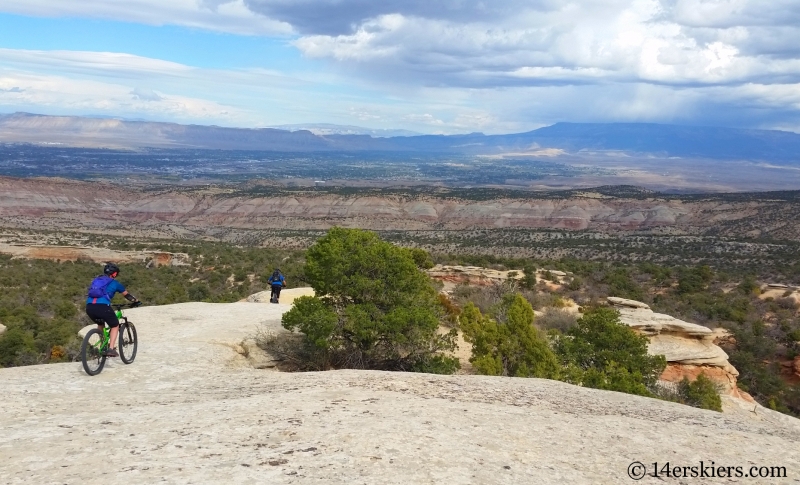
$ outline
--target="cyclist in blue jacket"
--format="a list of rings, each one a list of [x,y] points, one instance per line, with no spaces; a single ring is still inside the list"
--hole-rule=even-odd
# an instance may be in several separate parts
[[[109,347],[104,355],[115,358],[119,355],[116,350],[119,322],[115,312],[111,306],[111,301],[116,293],[120,293],[130,302],[139,303],[138,299],[129,293],[123,285],[115,280],[121,270],[115,263],[107,263],[104,267],[104,274],[94,278],[88,291],[86,305],[86,314],[94,321],[98,323],[98,328],[102,333],[103,327],[103,322],[110,327],[110,338]]]
[[[271,287],[271,302],[277,303],[280,296],[281,289],[286,286],[285,278],[282,274],[279,269],[276,268],[271,276],[268,281]]]

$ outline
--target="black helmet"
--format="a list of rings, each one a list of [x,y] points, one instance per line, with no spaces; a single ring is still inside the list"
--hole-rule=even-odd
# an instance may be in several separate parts
[[[106,263],[104,267],[104,274],[110,276],[115,273],[119,273],[120,271],[119,267],[116,264],[112,263]]]

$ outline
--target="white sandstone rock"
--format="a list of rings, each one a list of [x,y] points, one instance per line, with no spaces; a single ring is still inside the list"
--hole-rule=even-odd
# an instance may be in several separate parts
[[[635,308],[645,309],[649,310],[651,308],[647,304],[633,300],[626,299],[617,297],[607,297],[607,301],[611,303],[613,306],[617,306]]]
[[[92,329],[97,327],[98,326],[94,324],[90,324],[83,327],[83,328],[78,331],[78,335],[81,339],[85,338],[86,334]]]
[[[736,387],[736,377],[740,373],[728,362],[728,355],[714,342],[730,335],[726,330],[720,328],[712,330],[704,326],[686,322],[671,316],[654,312],[644,303],[610,296],[608,300],[620,314],[620,321],[649,338],[648,353],[652,355],[664,355],[669,365],[661,378],[673,382],[678,381],[685,376],[695,379],[699,373],[705,373],[721,385],[726,393],[731,397],[741,397],[742,393]]]
[[[291,305],[295,299],[301,296],[314,296],[314,290],[309,287],[303,287],[299,288],[283,289],[280,296],[280,304]],[[252,303],[269,303],[271,294],[271,290],[266,290],[251,295],[247,297],[246,301]]]
[[[635,308],[617,308],[620,313],[620,321],[647,335],[657,335],[663,333],[673,333],[698,338],[713,338],[713,332],[707,327],[683,321],[669,315],[652,312],[650,309]]]
[[[247,362],[255,351],[246,340],[260,328],[279,333],[284,305],[186,303],[130,309],[129,317],[136,322],[141,346],[134,364],[107,366],[99,376],[87,377],[78,363],[0,369],[3,411],[0,415],[0,467],[5,483],[106,483],[110,481],[188,483],[348,484],[353,483],[567,483],[575,485],[630,482],[625,473],[631,461],[691,464],[702,458],[724,464],[764,464],[764,450],[768,450],[771,463],[786,466],[790,479],[800,474],[800,420],[723,396],[724,414],[650,398],[586,388],[552,380],[470,375],[442,376],[432,374],[351,370],[291,373],[255,369]],[[101,461],[111,464],[106,475],[98,475],[98,440],[106,440],[112,430],[119,446],[104,446]],[[706,479],[697,483],[728,483],[724,480]],[[657,483],[646,476],[641,483]]]

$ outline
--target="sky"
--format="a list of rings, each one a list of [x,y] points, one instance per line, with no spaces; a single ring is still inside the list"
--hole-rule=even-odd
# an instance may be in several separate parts
[[[380,129],[403,129],[426,133],[506,133],[526,131],[558,122],[647,122],[800,131],[800,0],[147,0],[1,0],[0,5],[0,114],[20,111],[56,115],[102,116],[240,127],[261,127],[287,124],[330,123]]]

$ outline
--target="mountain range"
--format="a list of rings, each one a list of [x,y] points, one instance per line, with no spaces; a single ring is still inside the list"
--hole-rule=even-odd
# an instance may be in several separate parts
[[[429,135],[376,137],[366,134],[338,134],[328,126],[328,134],[306,130],[293,131],[273,128],[251,129],[155,122],[66,116],[51,116],[23,113],[0,115],[0,142],[127,149],[154,148],[182,148],[300,152],[334,151],[349,152],[411,152],[481,154],[525,153],[534,155],[545,149],[557,149],[556,153],[577,154],[591,154],[595,152],[621,152],[643,156],[748,160],[787,164],[800,164],[800,134],[786,131],[687,126],[643,123],[559,123],[524,133],[493,135],[478,133],[459,135]]]

